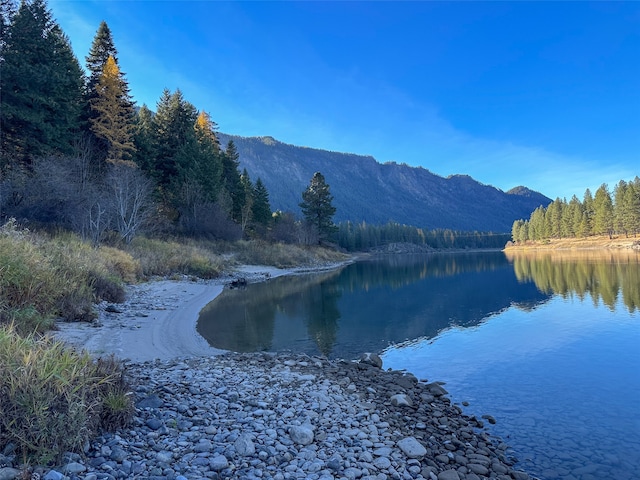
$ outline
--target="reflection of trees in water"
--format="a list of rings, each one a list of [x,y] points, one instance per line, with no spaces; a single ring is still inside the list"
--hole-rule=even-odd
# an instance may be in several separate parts
[[[266,302],[261,309],[251,308],[248,304],[247,290],[240,290],[226,291],[204,309],[200,315],[197,326],[197,330],[213,347],[240,352],[270,350],[272,342],[274,329],[275,305]]]
[[[468,272],[479,272],[496,269],[505,266],[508,262],[505,256],[500,252],[476,252],[465,254],[460,252],[453,254],[441,253],[418,255],[391,255],[376,257],[370,260],[357,263],[345,271],[341,279],[343,285],[350,291],[363,290],[388,285],[395,289],[411,284],[429,277],[448,277]]]
[[[245,290],[226,290],[201,311],[196,329],[213,347],[240,352],[260,351],[272,349],[276,314],[280,312],[290,317],[307,316],[310,312],[318,318],[312,316],[307,328],[323,353],[331,351],[337,335],[339,313],[336,302],[341,292],[334,287],[325,287],[324,285],[336,285],[328,281],[338,276],[340,269],[312,275],[296,275],[293,283],[290,277],[277,278],[264,282],[249,285]],[[313,292],[320,290],[327,292],[327,297],[323,299],[320,293],[315,301]]]
[[[507,255],[513,263],[515,272],[519,281],[533,281],[542,292],[559,294],[565,297],[575,295],[583,300],[588,294],[596,305],[600,301],[613,310],[618,300],[621,290],[623,302],[631,313],[640,307],[640,254],[628,251],[599,253],[593,252],[515,252],[507,251]]]
[[[309,294],[310,301],[306,303],[308,310],[307,330],[311,338],[313,338],[320,352],[325,355],[329,356],[337,340],[338,326],[338,321],[340,318],[340,313],[337,305],[337,301],[342,295],[335,282],[325,281],[312,287]]]

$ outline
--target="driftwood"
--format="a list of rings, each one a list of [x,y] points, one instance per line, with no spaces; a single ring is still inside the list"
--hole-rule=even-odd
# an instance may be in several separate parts
[[[229,287],[230,289],[239,288],[244,288],[247,286],[247,282],[246,278],[240,277],[230,282]]]

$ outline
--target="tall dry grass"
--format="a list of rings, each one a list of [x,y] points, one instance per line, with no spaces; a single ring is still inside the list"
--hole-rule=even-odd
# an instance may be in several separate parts
[[[50,329],[55,319],[61,317],[70,321],[87,321],[95,317],[93,304],[102,300],[117,302],[124,300],[124,281],[135,281],[140,275],[141,269],[138,261],[125,252],[109,247],[94,248],[88,243],[71,234],[58,234],[53,237],[43,234],[37,234],[18,227],[13,220],[0,227],[0,323],[13,323],[20,333],[43,332]]]
[[[117,428],[126,426],[132,418],[134,408],[121,364],[112,358],[94,360],[85,352],[77,352],[46,336],[34,334],[26,336],[20,335],[12,325],[0,326],[0,445],[15,444],[21,462],[45,465],[58,459],[66,452],[80,452],[85,442],[101,428]]]

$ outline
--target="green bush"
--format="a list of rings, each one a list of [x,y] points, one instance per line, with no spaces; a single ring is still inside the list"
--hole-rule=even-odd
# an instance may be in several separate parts
[[[121,364],[112,358],[94,360],[85,352],[77,352],[48,337],[38,335],[20,336],[14,326],[0,326],[0,445],[14,443],[24,462],[45,465],[57,460],[67,451],[79,452],[87,439],[96,433],[99,428],[118,428],[126,426],[132,418],[133,406],[126,384]]]

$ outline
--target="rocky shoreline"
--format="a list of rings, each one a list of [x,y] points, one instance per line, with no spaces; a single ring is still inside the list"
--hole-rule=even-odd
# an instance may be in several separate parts
[[[533,477],[515,469],[505,444],[482,429],[482,421],[464,414],[460,407],[452,404],[441,384],[419,381],[411,374],[382,370],[378,356],[363,357],[361,362],[348,362],[288,353],[228,354],[216,356],[128,363],[127,369],[136,399],[134,423],[128,429],[99,437],[86,447],[85,455],[66,454],[64,464],[51,469],[35,469],[33,478],[52,480],[144,479],[155,480],[213,479],[308,479],[312,480],[351,479],[382,480],[386,479],[473,480],[492,478],[503,480],[525,480]],[[17,470],[7,467],[0,470],[0,480],[18,478]]]

